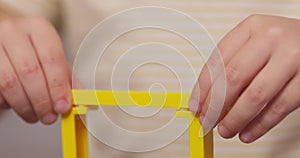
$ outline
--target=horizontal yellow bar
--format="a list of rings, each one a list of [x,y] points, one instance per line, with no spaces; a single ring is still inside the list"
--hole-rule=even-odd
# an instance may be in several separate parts
[[[188,100],[191,93],[169,92],[155,92],[133,91],[122,91],[100,90],[76,90],[72,90],[73,100],[73,105],[92,105],[97,106],[101,105],[102,106],[141,106],[154,107],[175,108],[188,108]]]

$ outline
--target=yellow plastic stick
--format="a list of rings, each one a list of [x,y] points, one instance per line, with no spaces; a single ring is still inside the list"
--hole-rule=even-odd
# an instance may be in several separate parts
[[[84,117],[87,111],[87,107],[73,107],[71,111],[67,114],[62,115],[62,124],[61,122],[62,129],[62,142],[63,154],[63,158],[88,158],[87,134],[86,128],[81,119],[79,116],[82,115],[82,117]]]
[[[187,103],[190,95],[189,93],[167,92],[153,92],[131,91],[119,91],[99,90],[72,90],[73,100],[73,105],[91,105],[100,106],[98,105],[105,106],[150,106],[155,107],[174,108],[188,108]]]
[[[175,116],[179,118],[188,118],[189,120],[189,131],[190,151],[190,158],[213,158],[213,135],[212,131],[203,137],[203,134],[199,135],[199,133],[203,133],[202,128],[200,124],[198,116],[195,116],[191,111],[184,109],[179,110],[175,111]]]
[[[76,125],[76,137],[77,143],[76,141],[77,149],[77,157],[80,158],[88,158],[88,153],[87,130],[86,126],[84,122],[85,120],[85,115],[83,116],[76,115],[75,119]]]
[[[190,126],[189,127],[190,149],[190,158],[213,158],[213,136],[211,132],[204,137],[199,137],[199,132],[202,132],[202,128],[197,117],[191,111],[187,110],[188,106],[189,93],[169,92],[160,92],[120,91],[98,90],[72,90],[73,100],[73,105],[80,105],[82,106],[73,107],[71,112],[62,116],[62,132],[63,154],[63,158],[88,158],[87,130],[83,122],[87,111],[87,107],[91,105],[94,106],[147,106],[169,108],[178,108],[174,116],[189,119]]]

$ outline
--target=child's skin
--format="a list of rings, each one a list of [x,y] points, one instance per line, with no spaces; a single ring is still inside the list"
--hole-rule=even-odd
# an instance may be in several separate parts
[[[230,138],[239,133],[240,139],[244,142],[249,143],[254,141],[263,135],[285,118],[289,114],[295,110],[300,106],[300,20],[291,19],[280,17],[260,15],[253,15],[244,20],[223,38],[218,45],[225,66],[227,87],[224,107],[218,121],[215,125],[219,124],[218,130],[221,136],[225,138]],[[211,81],[208,69],[206,66],[199,76],[198,83],[196,87],[200,87],[200,102],[195,104],[190,104],[190,107],[194,112],[197,107],[201,117],[204,122],[214,122],[210,120],[211,116],[204,117],[209,106]],[[197,89],[194,88],[192,96],[193,99],[197,98]],[[216,63],[212,57],[207,63]],[[195,103],[195,100],[190,100],[190,103]],[[210,107],[214,112],[214,107]],[[218,64],[209,64],[213,66]]]
[[[64,51],[59,37],[54,27],[49,22],[42,18],[37,17],[33,18],[15,19],[4,20],[0,22],[0,96],[0,108],[11,108],[21,117],[27,122],[33,123],[39,120],[45,124],[50,124],[55,122],[59,114],[65,113],[69,111],[71,106],[70,83],[70,79],[71,73],[67,62],[64,55]]]
[[[300,62],[300,20],[269,16],[254,15],[245,20],[224,37],[218,45],[226,67],[227,79],[227,94],[223,111],[229,111],[227,115],[223,112],[218,122],[220,135],[226,138],[230,138],[239,133],[242,141],[249,143],[254,141],[280,122],[287,115],[298,108],[300,104],[300,79],[299,74]],[[71,74],[69,66],[64,56],[64,52],[60,39],[53,26],[43,18],[27,18],[25,19],[10,19],[0,21],[0,108],[13,108],[26,122],[35,122],[39,120],[45,124],[54,123],[58,116],[69,111],[71,106],[70,82]],[[201,73],[198,82],[200,89],[200,102],[196,104],[190,104],[190,109],[195,111],[199,106],[200,116],[204,116],[208,108],[211,80],[206,66]],[[207,62],[216,62],[212,58]],[[235,99],[237,101],[232,108]]]

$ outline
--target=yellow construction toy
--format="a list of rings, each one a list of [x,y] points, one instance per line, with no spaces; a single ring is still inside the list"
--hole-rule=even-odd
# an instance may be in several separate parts
[[[88,153],[87,130],[83,120],[90,106],[147,106],[169,108],[178,108],[175,112],[175,116],[181,118],[186,118],[190,120],[189,133],[190,158],[213,158],[213,136],[211,132],[203,137],[202,136],[201,132],[203,132],[197,116],[195,116],[192,112],[188,110],[188,103],[189,93],[166,92],[155,92],[125,91],[92,90],[72,90],[73,100],[73,105],[72,109],[69,113],[62,116],[62,136],[63,158],[88,158]]]

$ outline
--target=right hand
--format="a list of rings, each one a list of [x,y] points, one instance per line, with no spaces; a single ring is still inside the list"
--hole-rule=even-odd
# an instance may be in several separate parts
[[[17,19],[10,19],[0,22],[0,109],[7,108],[11,108],[21,117],[27,122],[32,123],[36,122],[39,120],[45,124],[51,124],[55,122],[59,115],[67,112],[71,109],[70,77],[71,72],[64,55],[64,51],[59,37],[54,27],[45,19],[38,17],[33,18]]]

